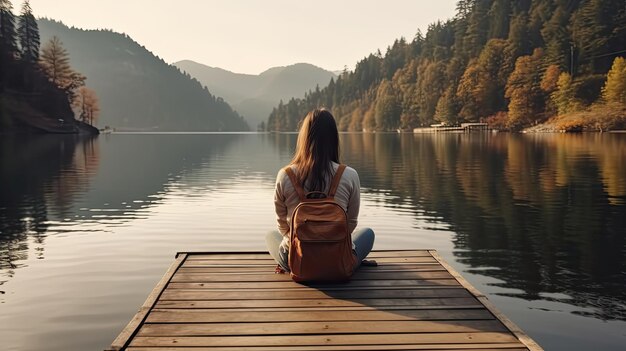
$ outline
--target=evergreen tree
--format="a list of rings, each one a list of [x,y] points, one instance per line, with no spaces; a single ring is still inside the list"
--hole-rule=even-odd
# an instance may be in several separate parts
[[[39,58],[40,40],[38,26],[28,0],[26,0],[23,5],[19,22],[18,34],[21,48],[21,56],[23,60],[33,63],[37,62]]]
[[[5,55],[14,55],[18,51],[16,39],[15,17],[12,11],[12,5],[10,0],[0,0],[0,51]]]
[[[468,28],[468,23],[467,19],[471,11],[473,4],[473,0],[458,0],[456,7],[456,14],[454,18],[454,30],[455,38],[453,47],[456,56],[461,57],[465,60],[469,54],[466,48],[466,41],[465,39]]]
[[[528,16],[524,13],[523,13],[512,18],[508,38],[508,43],[505,52],[505,60],[502,69],[502,75],[508,77],[514,69],[515,65],[516,59],[521,56],[529,55],[532,50],[530,46],[528,28]]]
[[[474,0],[471,12],[468,19],[468,24],[466,37],[466,48],[469,48],[469,52],[471,56],[477,55],[482,47],[487,42],[490,27],[489,18],[487,15],[491,5],[489,0]]]
[[[12,3],[8,0],[0,0],[0,90],[7,84],[7,77],[11,70],[10,66],[15,58],[17,51],[15,25],[15,19],[12,10]]]
[[[511,12],[511,5],[509,0],[495,0],[492,5],[489,11],[489,16],[491,20],[489,32],[489,38],[497,38],[506,39],[508,35],[509,29],[509,24]]]
[[[590,0],[583,3],[574,15],[572,28],[573,38],[577,51],[580,64],[581,73],[594,73],[605,72],[611,64],[612,58],[609,56],[602,56],[612,52],[622,50],[626,40],[622,37],[626,35],[626,26],[624,14],[626,12],[623,0]]]
[[[568,23],[571,16],[571,10],[569,6],[558,5],[551,18],[545,22],[541,31],[542,38],[545,43],[545,53],[544,60],[546,64],[559,66],[562,69],[570,69],[570,34],[568,28]]]

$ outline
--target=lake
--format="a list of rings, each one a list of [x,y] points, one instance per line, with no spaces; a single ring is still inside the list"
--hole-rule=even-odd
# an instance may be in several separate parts
[[[264,250],[264,234],[275,227],[272,192],[277,171],[291,159],[297,135],[293,134],[111,134],[92,139],[50,135],[0,138],[0,341],[2,350],[101,350],[108,346],[138,309],[179,251]],[[342,160],[359,171],[362,188],[360,225],[372,227],[377,234],[375,249],[435,249],[501,310],[547,350],[623,350],[626,343],[626,134],[523,135],[519,134],[358,134],[341,134]]]

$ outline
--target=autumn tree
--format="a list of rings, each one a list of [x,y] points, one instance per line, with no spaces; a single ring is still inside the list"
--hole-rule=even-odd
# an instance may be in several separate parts
[[[363,112],[361,108],[357,107],[352,113],[350,117],[350,122],[348,128],[349,131],[361,131],[363,128]]]
[[[456,95],[452,86],[450,86],[439,99],[436,107],[434,119],[438,121],[443,122],[449,125],[456,125],[459,121],[458,105],[456,99]]]
[[[21,58],[26,61],[33,63],[37,62],[39,58],[40,40],[38,26],[28,0],[26,0],[23,5],[19,22],[18,33],[20,45]]]
[[[460,115],[464,120],[473,121],[477,120],[481,117],[485,117],[505,108],[503,91],[506,83],[506,76],[503,75],[502,69],[504,62],[504,53],[506,46],[506,41],[499,39],[492,39],[485,46],[478,59],[471,60],[461,78],[456,93],[462,106]]]
[[[505,95],[509,100],[508,127],[514,130],[520,130],[524,125],[528,125],[540,119],[543,111],[544,103],[544,98],[540,87],[541,77],[540,62],[541,64],[542,51],[539,49],[535,49],[532,56],[523,56],[517,59],[514,70],[509,77],[506,88]]]
[[[421,124],[428,124],[432,122],[434,117],[437,104],[441,95],[442,95],[446,85],[445,76],[445,72],[446,68],[443,62],[431,62],[425,61],[418,69],[417,94],[419,98],[420,110],[420,120]]]
[[[363,117],[363,129],[367,131],[372,131],[376,130],[377,126],[376,125],[376,120],[374,114],[373,108],[369,108],[365,113]]]
[[[614,60],[611,70],[607,73],[607,79],[602,91],[604,100],[609,103],[616,102],[626,104],[626,61],[623,57],[619,57]]]
[[[40,58],[40,66],[43,72],[53,84],[66,92],[71,102],[75,100],[75,90],[84,85],[85,77],[72,69],[69,63],[69,54],[63,47],[62,43],[58,37],[54,36],[42,47]]]
[[[85,123],[92,125],[97,121],[100,112],[99,101],[96,95],[95,91],[85,86],[81,86],[81,87],[77,89],[76,96],[73,105],[79,120]]]
[[[374,111],[374,116],[376,123],[376,129],[381,130],[390,130],[398,128],[400,119],[400,112],[401,114],[400,105],[395,90],[391,82],[384,80],[379,87],[376,99],[376,103]]]
[[[476,60],[472,60],[468,65],[459,83],[456,94],[462,106],[459,113],[462,118],[466,120],[473,120],[477,118],[480,113],[480,108],[482,103],[481,99],[484,99],[484,93],[479,83],[482,78],[483,73]]]
[[[577,101],[575,97],[575,91],[574,87],[572,83],[572,76],[568,73],[564,72],[559,75],[557,83],[556,89],[551,93],[550,98],[554,107],[555,107],[558,114],[561,115],[571,112],[578,108],[581,105]]]
[[[547,98],[546,101],[546,113],[549,115],[554,115],[557,111],[556,105],[555,105],[553,100],[549,97],[558,89],[558,82],[561,71],[557,65],[550,65],[546,70],[542,78],[540,85],[541,88]]]

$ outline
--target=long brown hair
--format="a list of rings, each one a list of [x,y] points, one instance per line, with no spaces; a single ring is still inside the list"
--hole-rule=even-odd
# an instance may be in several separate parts
[[[331,162],[339,163],[339,141],[338,132],[335,120],[330,111],[323,109],[315,109],[307,114],[303,121],[299,131],[295,154],[291,162],[296,168],[296,175],[303,188],[306,182],[308,191],[325,191],[326,179],[329,178],[333,170]]]

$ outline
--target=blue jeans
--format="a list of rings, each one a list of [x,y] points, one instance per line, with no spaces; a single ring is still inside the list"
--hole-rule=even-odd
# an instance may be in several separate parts
[[[352,232],[352,242],[354,243],[356,256],[357,257],[355,269],[359,267],[363,259],[365,259],[372,249],[374,244],[375,236],[374,231],[370,228],[361,228]],[[270,254],[275,260],[285,271],[289,271],[288,260],[288,251],[280,247],[283,237],[278,231],[270,231],[266,236],[266,244]]]

